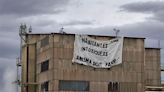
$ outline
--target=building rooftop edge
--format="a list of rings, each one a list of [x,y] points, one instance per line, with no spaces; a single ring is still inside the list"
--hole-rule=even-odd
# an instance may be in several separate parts
[[[159,49],[160,50],[162,48],[156,47],[145,47],[145,49]]]
[[[27,35],[46,35],[55,34],[68,35],[76,35],[72,33],[55,33],[51,32],[53,33],[27,33]],[[115,36],[107,35],[103,35],[91,34],[83,34],[85,35],[94,36],[107,37],[117,37]],[[139,39],[146,39],[143,37],[136,37],[126,36],[122,36],[125,38]]]

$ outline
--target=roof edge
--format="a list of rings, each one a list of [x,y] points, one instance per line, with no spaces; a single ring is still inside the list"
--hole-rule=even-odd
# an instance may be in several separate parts
[[[159,49],[160,50],[162,48],[154,47],[145,47],[145,49]]]
[[[55,34],[68,35],[76,35],[72,33],[57,33],[51,32],[53,33],[27,33],[27,35],[46,35]],[[89,34],[83,34],[86,35],[93,36],[106,37],[111,37],[115,38],[116,36],[107,35],[103,35]],[[125,38],[138,39],[146,39],[143,37],[138,37],[126,36],[122,36]]]

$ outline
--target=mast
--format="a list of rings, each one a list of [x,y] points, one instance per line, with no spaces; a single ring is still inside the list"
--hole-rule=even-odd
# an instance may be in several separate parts
[[[19,28],[20,44],[20,48],[19,46],[20,50],[19,56],[16,60],[17,72],[16,85],[17,83],[17,92],[19,92],[19,87],[22,86],[23,86],[23,84],[21,80],[20,76],[19,72],[20,74],[20,69],[22,65],[21,63],[22,57],[22,53],[21,55],[22,51],[22,46],[26,43],[26,39],[27,29],[26,24],[21,24]]]

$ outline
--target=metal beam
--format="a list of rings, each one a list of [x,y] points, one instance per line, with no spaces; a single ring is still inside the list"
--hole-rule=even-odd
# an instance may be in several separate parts
[[[161,71],[164,71],[164,68],[161,68]]]

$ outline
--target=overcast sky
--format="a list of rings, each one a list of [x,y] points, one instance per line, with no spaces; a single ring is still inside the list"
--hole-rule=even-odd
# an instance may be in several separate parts
[[[164,61],[164,50],[163,52],[164,44],[164,0],[0,0],[0,59],[0,78],[3,80],[0,80],[0,92],[14,92],[16,86],[11,82],[15,80],[16,72],[15,61],[19,54],[19,37],[18,33],[19,31],[19,27],[21,23],[25,23],[29,26],[31,25],[34,32],[59,32],[60,28],[64,26],[64,31],[68,33],[81,33],[86,34],[109,35],[114,35],[113,27],[120,30],[119,36],[128,36],[143,37],[147,38],[146,43],[146,47],[158,47],[158,41],[160,41],[160,47],[162,48],[161,53],[161,60]]]

